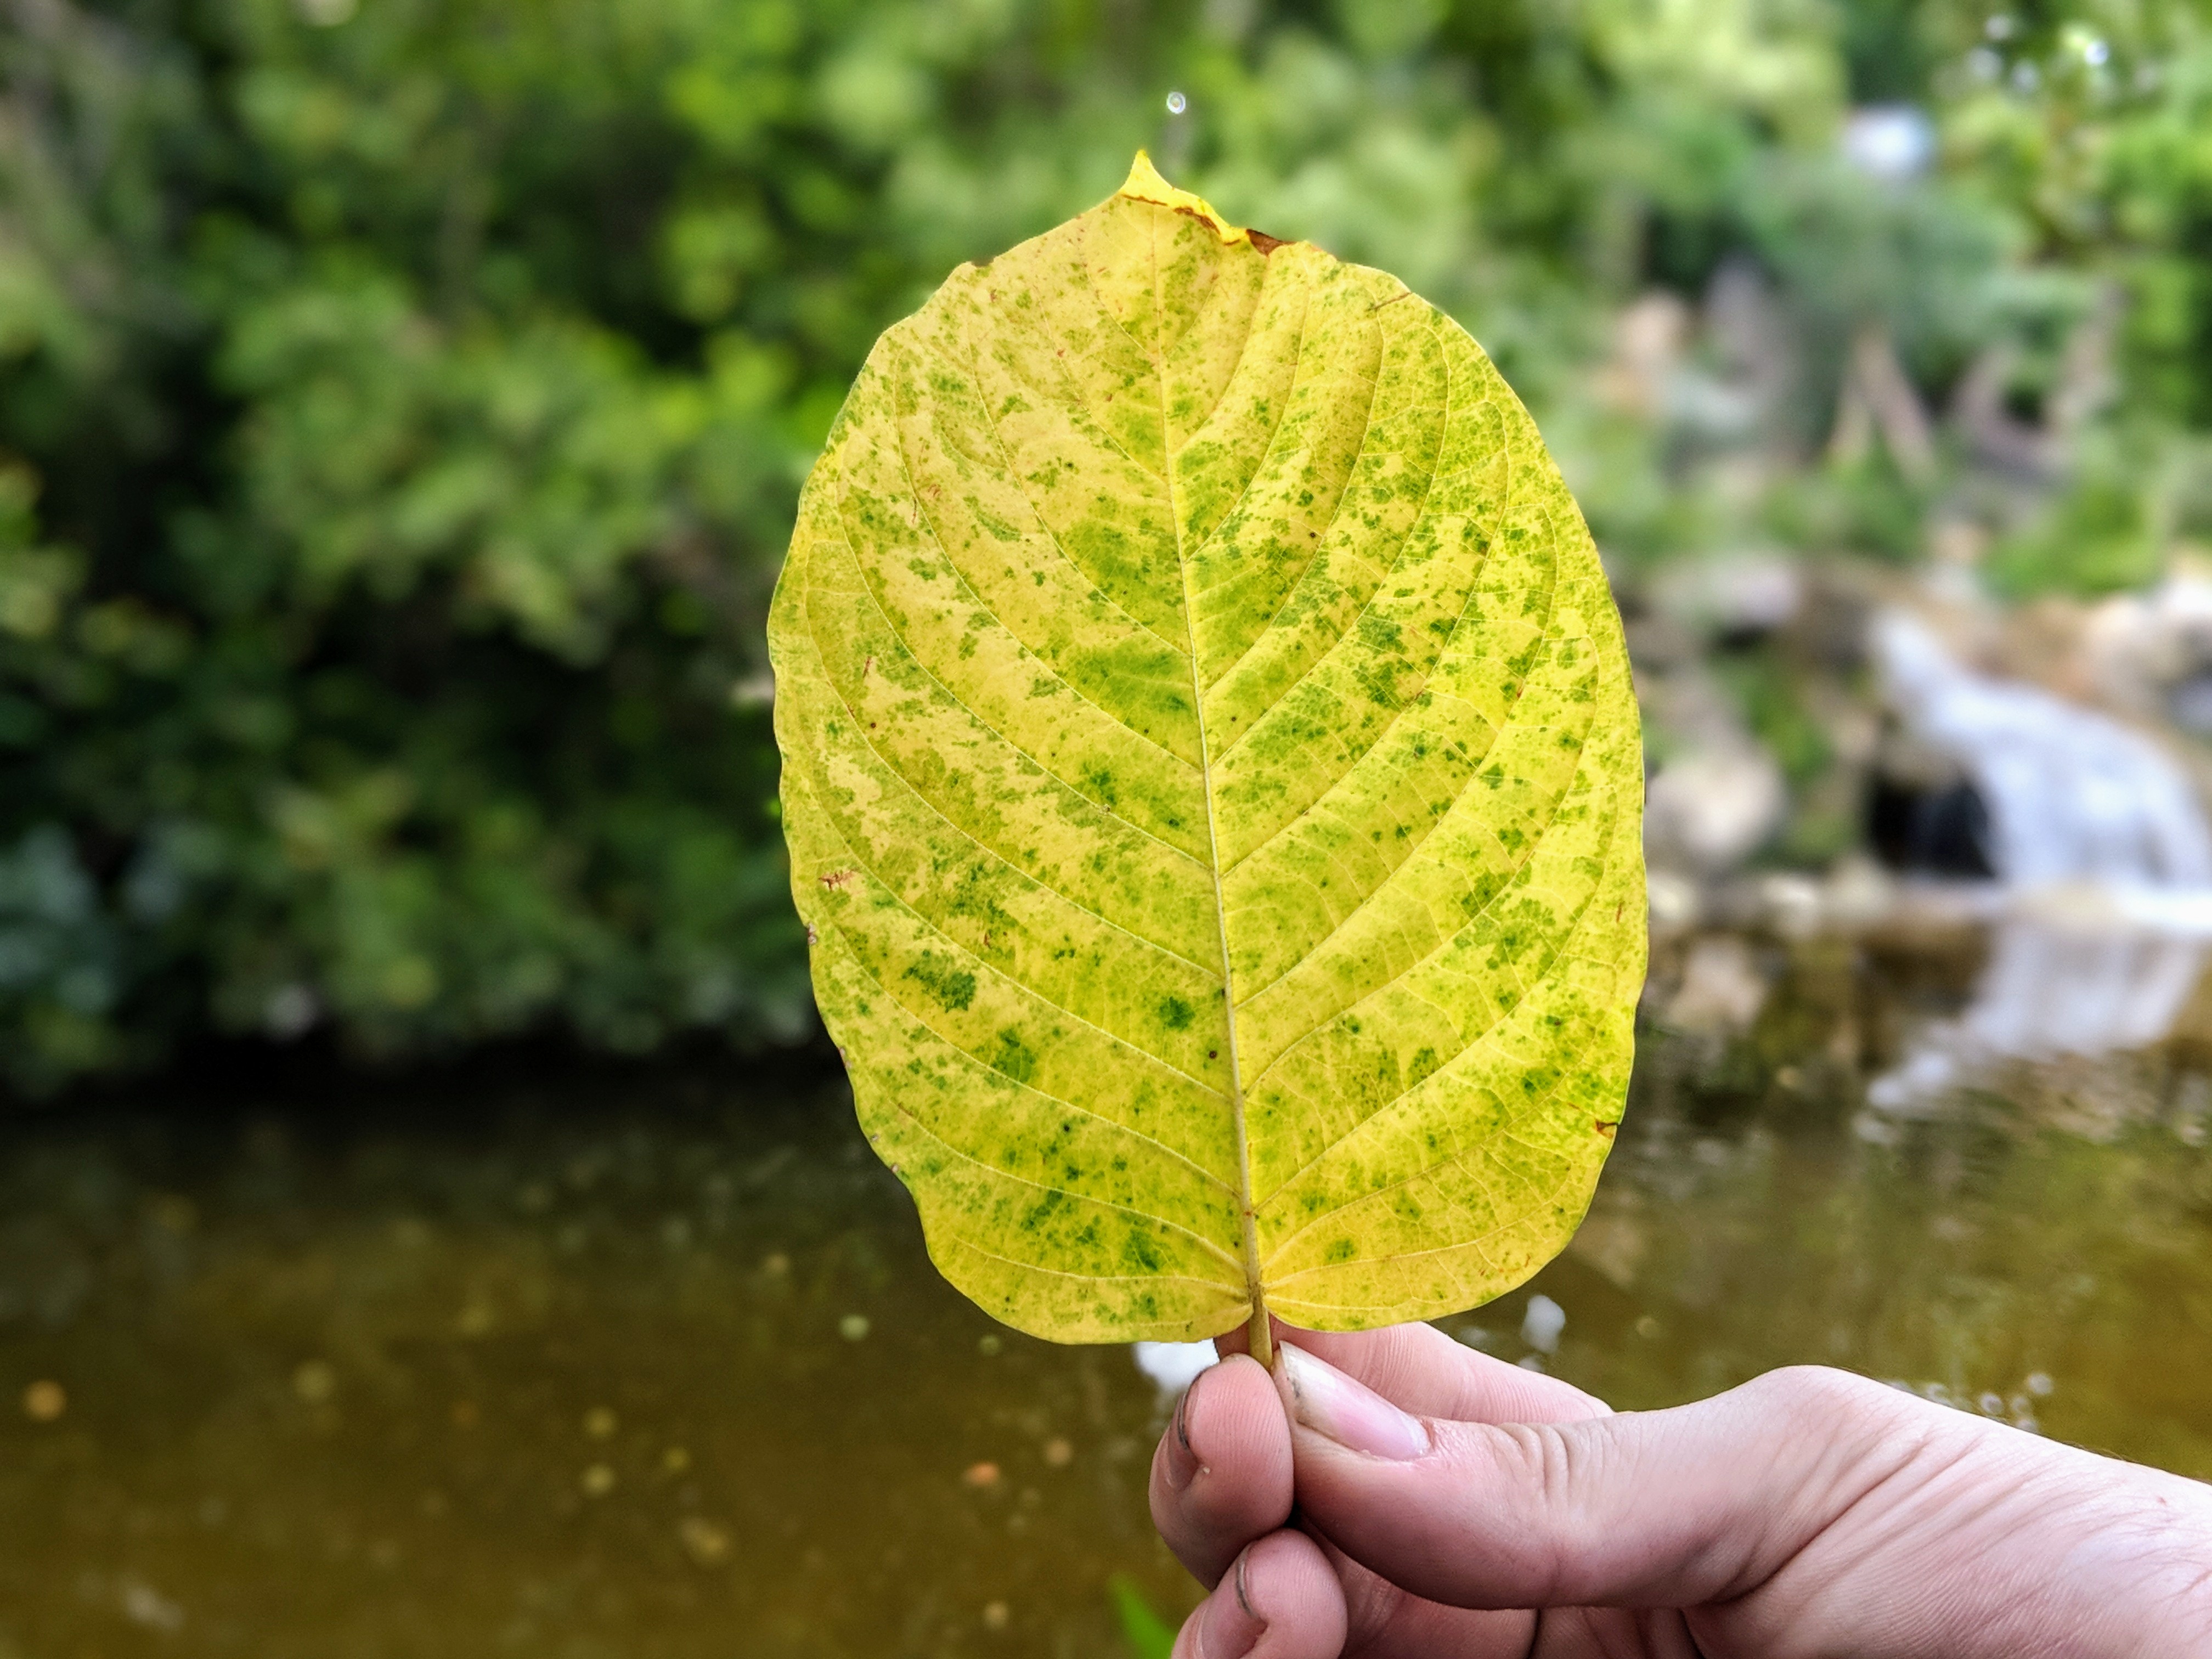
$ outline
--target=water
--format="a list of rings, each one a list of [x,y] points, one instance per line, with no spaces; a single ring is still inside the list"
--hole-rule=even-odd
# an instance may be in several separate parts
[[[1955,1019],[1929,1024],[1867,1095],[1881,1110],[1909,1114],[1931,1109],[1970,1076],[2008,1058],[2087,1057],[2157,1043],[2170,1031],[2201,977],[2212,924],[2212,834],[2190,778],[2177,760],[2148,735],[2032,686],[1979,675],[1955,661],[1927,624],[1901,611],[1877,617],[1870,638],[1888,696],[1911,730],[1967,773],[1989,812],[1989,860],[2002,885],[1980,896],[1996,921],[1987,959],[1969,1004]]]
[[[1889,696],[1919,736],[1965,767],[1988,805],[1993,835],[1990,857],[1998,877],[2021,885],[2088,881],[2129,888],[2148,885],[2200,889],[2212,880],[2212,836],[2186,775],[2151,738],[2115,720],[2033,687],[1982,676],[1958,665],[1926,625],[1900,611],[1883,615],[1872,631],[1872,644]]]
[[[132,1655],[374,1656],[1103,1656],[1122,1654],[1107,1586],[1121,1574],[1171,1619],[1194,1593],[1150,1534],[1142,1492],[1162,1398],[1125,1348],[1060,1349],[1001,1331],[935,1278],[897,1184],[865,1152],[836,1079],[801,1070],[755,1076],[703,1071],[264,1088],[242,1102],[176,1097],[13,1121],[0,1140],[0,1659],[120,1659]],[[2212,998],[2198,989],[2153,1046],[2028,1060],[1985,1057],[1912,1115],[1870,1109],[1864,1091],[1930,1027],[1967,1016],[1988,945],[1965,935],[1910,954],[1837,939],[1742,944],[1770,988],[1728,1029],[1645,1032],[1632,1108],[1588,1226],[1533,1285],[1446,1328],[1635,1407],[1692,1398],[1791,1360],[1838,1363],[2075,1440],[2212,1477]],[[1685,951],[1657,954],[1656,1007]]]

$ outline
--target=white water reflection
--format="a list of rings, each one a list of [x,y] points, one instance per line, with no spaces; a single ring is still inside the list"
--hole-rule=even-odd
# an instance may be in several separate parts
[[[1955,1020],[1938,1022],[1917,1035],[1904,1062],[1869,1085],[1868,1103],[1881,1110],[1910,1115],[1933,1107],[1938,1097],[1989,1060],[2008,1058],[2047,1059],[2063,1054],[2091,1055],[2154,1043],[2165,1036],[2200,978],[2204,946],[2197,940],[2129,932],[2080,932],[2031,921],[2002,921],[1992,932],[1989,957],[1966,1012]]]
[[[2212,927],[2212,838],[2197,794],[2179,765],[2145,735],[2033,687],[1980,675],[1957,663],[1925,624],[1897,612],[1877,622],[1873,644],[1893,704],[1916,737],[1954,759],[1973,782],[1990,813],[1990,861],[2006,891],[1998,896],[1989,957],[1965,1013],[1919,1033],[1901,1064],[1869,1086],[1869,1105],[1905,1115],[1929,1109],[1942,1093],[1990,1060],[2093,1054],[2154,1043],[2166,1035],[2197,981]]]

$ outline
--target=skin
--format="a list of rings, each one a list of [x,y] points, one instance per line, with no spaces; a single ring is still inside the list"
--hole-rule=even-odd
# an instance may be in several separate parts
[[[1423,1324],[1360,1334],[1311,1334],[1278,1325],[1273,1375],[1248,1357],[1239,1332],[1180,1404],[1153,1461],[1150,1500],[1161,1534],[1212,1593],[1182,1629],[1175,1659],[2192,1659],[2212,1656],[2212,1487],[2051,1442],[1835,1370],[1807,1367],[1773,1372],[1714,1398],[1670,1410],[1620,1414],[1566,1383],[1475,1353]]]

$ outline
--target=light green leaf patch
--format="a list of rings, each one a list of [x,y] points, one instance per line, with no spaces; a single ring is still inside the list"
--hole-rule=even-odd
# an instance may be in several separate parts
[[[1621,1110],[1644,955],[1639,732],[1617,615],[1588,532],[1526,412],[1468,334],[1389,276],[1232,227],[1140,160],[1119,195],[984,266],[963,266],[872,351],[807,484],[769,625],[793,880],[823,1018],[846,1058],[866,1133],[914,1193],[937,1265],[986,1310],[1058,1340],[1200,1338],[1236,1328],[1261,1304],[1297,1325],[1344,1330],[1443,1315],[1502,1294],[1558,1252],[1581,1218]]]

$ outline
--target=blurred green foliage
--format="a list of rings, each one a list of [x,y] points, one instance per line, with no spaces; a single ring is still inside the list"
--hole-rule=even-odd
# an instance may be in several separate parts
[[[1822,775],[1832,759],[1830,739],[1819,721],[1802,705],[1786,672],[1770,651],[1723,654],[1712,665],[1715,673],[1746,711],[1749,728],[1774,757],[1789,783],[1801,787]]]
[[[869,342],[963,258],[987,255],[1108,193],[1139,144],[1237,218],[1391,269],[1468,322],[1546,422],[1609,553],[1623,568],[1740,538],[1911,556],[1918,516],[1960,473],[1948,437],[1929,465],[1876,443],[1826,463],[1858,339],[1885,341],[1932,409],[1982,364],[2038,419],[2102,293],[2121,294],[2107,394],[2074,398],[2068,419],[2116,453],[2189,455],[2212,417],[2212,18],[2204,0],[2036,0],[2011,12],[1958,0],[8,0],[0,18],[0,1067],[21,1089],[158,1059],[194,1033],[336,1031],[358,1051],[402,1054],[553,1026],[630,1052],[698,1030],[746,1042],[796,1036],[811,1019],[775,830],[760,624],[799,478]],[[1658,411],[1603,383],[1623,305],[1652,289],[1698,302],[1748,269],[1794,342],[1786,382],[1753,425],[1795,459],[1752,489],[1722,465],[1746,422],[1725,398]],[[2187,520],[2188,489],[2146,507],[2110,470],[2057,468],[2001,562],[2017,591],[2129,580]],[[1854,106],[1903,103],[1928,113],[1936,161],[1883,177],[1838,143]]]
[[[1170,1659],[1177,1631],[1153,1608],[1134,1581],[1125,1575],[1116,1574],[1109,1580],[1109,1593],[1130,1659]]]

